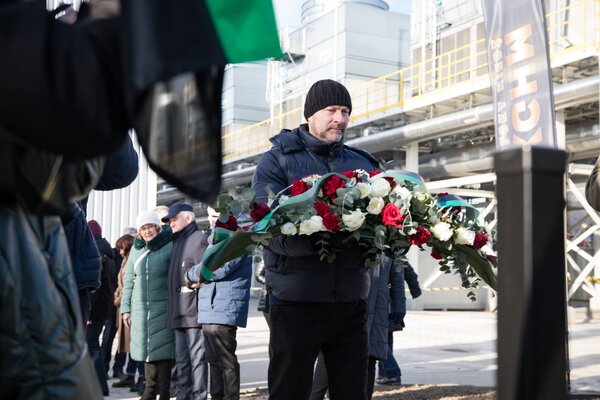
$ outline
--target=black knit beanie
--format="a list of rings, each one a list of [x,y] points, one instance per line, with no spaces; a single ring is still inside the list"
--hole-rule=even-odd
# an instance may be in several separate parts
[[[329,106],[335,105],[348,107],[349,110],[352,111],[352,104],[350,95],[345,86],[333,80],[325,79],[316,82],[312,85],[307,94],[304,107],[304,117],[307,119],[316,112]]]

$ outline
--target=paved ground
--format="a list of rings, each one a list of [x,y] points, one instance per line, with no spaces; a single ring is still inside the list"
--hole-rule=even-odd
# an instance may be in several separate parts
[[[495,387],[497,366],[496,341],[496,314],[487,312],[443,311],[425,311],[423,312],[409,312],[406,318],[406,331],[395,333],[394,353],[402,369],[402,380],[405,385],[425,384],[444,385],[467,385],[479,387]],[[600,393],[600,313],[596,313],[593,319],[587,319],[584,310],[576,310],[571,316],[569,327],[570,337],[569,348],[570,353],[572,393],[591,392]],[[242,390],[251,391],[256,388],[265,388],[268,360],[268,329],[263,317],[253,311],[249,319],[248,328],[238,330],[238,356],[241,366]],[[134,399],[139,398],[126,390],[111,388],[111,399]],[[426,390],[424,386],[413,386],[410,390]],[[254,301],[250,309],[255,310]]]

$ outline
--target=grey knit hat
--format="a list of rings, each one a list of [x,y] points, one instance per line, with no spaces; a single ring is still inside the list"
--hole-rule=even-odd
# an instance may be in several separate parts
[[[316,82],[312,85],[307,94],[304,107],[304,117],[307,119],[316,112],[329,106],[335,105],[348,107],[349,110],[352,111],[352,104],[350,95],[345,86],[333,80],[325,79]]]

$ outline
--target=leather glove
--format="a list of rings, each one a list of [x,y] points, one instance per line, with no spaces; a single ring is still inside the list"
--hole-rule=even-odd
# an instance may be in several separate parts
[[[390,325],[391,325],[392,330],[401,330],[405,327],[404,320],[406,313],[402,312],[394,312],[389,314]]]

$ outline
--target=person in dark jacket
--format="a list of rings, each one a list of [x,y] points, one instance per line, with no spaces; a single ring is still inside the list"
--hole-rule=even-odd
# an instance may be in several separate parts
[[[306,399],[310,394],[315,360],[321,350],[328,366],[331,399],[366,399],[367,344],[367,305],[365,300],[369,292],[369,272],[359,246],[350,246],[338,252],[333,264],[320,260],[315,244],[316,236],[282,236],[271,239],[263,251],[269,295],[269,313],[271,320],[268,379],[270,399]],[[344,86],[332,80],[321,80],[312,85],[306,96],[304,114],[308,122],[291,131],[284,130],[270,139],[274,146],[260,158],[251,183],[258,203],[268,201],[268,188],[275,193],[280,193],[295,181],[309,175],[360,169],[370,171],[378,168],[378,162],[366,152],[344,145],[343,138],[352,108],[350,95]],[[331,240],[341,242],[344,234],[337,234]]]
[[[205,235],[198,228],[192,206],[182,202],[175,202],[168,210],[168,214],[160,220],[164,223],[169,223],[173,233],[173,249],[168,274],[168,298],[167,309],[168,327],[174,330],[175,336],[175,352],[177,373],[176,374],[177,400],[206,399],[208,391],[208,372],[204,355],[205,351],[204,338],[198,318],[196,295],[195,291],[187,287],[184,275],[187,270],[200,262],[208,243]]]
[[[91,220],[87,223],[93,236],[102,259],[101,266],[101,284],[99,288],[91,294],[90,301],[90,318],[87,322],[88,327],[86,333],[88,346],[104,396],[108,396],[109,392],[106,373],[104,366],[104,356],[100,344],[100,337],[107,318],[110,316],[115,288],[113,280],[114,272],[114,257],[112,249],[110,245],[102,236],[102,232],[100,224],[96,220]]]
[[[585,190],[586,199],[590,206],[596,211],[600,211],[600,178],[599,174],[600,170],[600,157],[598,157],[590,175],[587,180]]]
[[[117,20],[95,21],[77,26],[66,25],[45,10],[46,2],[14,1],[0,1],[0,45],[3,61],[0,65],[0,203],[0,251],[3,260],[0,269],[0,302],[10,307],[0,307],[0,397],[19,400],[52,399],[102,399],[102,393],[85,343],[84,324],[77,294],[78,285],[75,279],[63,227],[57,213],[49,213],[27,205],[28,193],[22,191],[19,169],[32,167],[21,164],[24,153],[32,151],[53,151],[58,159],[76,161],[107,154],[116,150],[132,125],[119,94],[123,76],[120,56],[118,37]],[[85,216],[79,224],[87,229]],[[97,274],[92,285],[100,286]],[[68,208],[67,201],[60,206]]]
[[[387,348],[387,357],[383,358],[378,361],[378,376],[376,380],[377,384],[394,385],[401,385],[401,370],[393,355],[393,332],[403,330],[405,326],[404,322],[404,318],[406,314],[406,304],[405,281],[408,285],[410,293],[413,299],[420,297],[422,293],[418,279],[418,276],[410,264],[405,259],[405,265],[396,267],[397,272],[395,276],[396,284],[399,290],[391,292],[392,302],[396,304],[396,308],[390,315],[390,321],[388,333]]]
[[[237,400],[240,396],[240,367],[235,353],[237,348],[236,333],[238,327],[246,327],[249,307],[249,299],[252,269],[252,257],[246,256],[231,261],[216,270],[213,278],[201,284],[198,290],[198,322],[202,324],[202,328],[205,338],[207,360],[210,364],[210,387],[211,399],[218,400]],[[200,281],[201,264],[197,264],[188,271],[188,279],[193,282]]]
[[[382,260],[371,272],[371,286],[368,301],[368,316],[367,325],[369,340],[369,356],[367,384],[367,399],[371,399],[373,394],[375,377],[375,367],[377,360],[385,360],[387,356],[388,344],[388,329],[392,320],[401,313],[400,310],[405,309],[404,294],[403,269],[404,265],[396,266],[393,259],[384,256]],[[323,400],[328,387],[327,372],[322,355],[320,355],[316,364],[312,392],[308,400]]]

